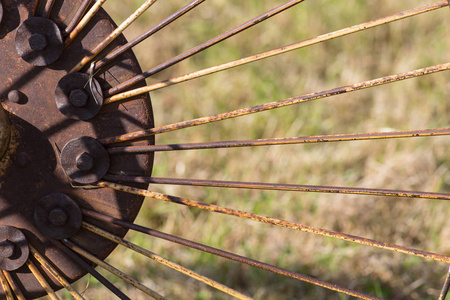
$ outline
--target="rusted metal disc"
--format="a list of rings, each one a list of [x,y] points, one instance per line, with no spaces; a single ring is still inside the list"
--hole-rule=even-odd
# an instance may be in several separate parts
[[[37,201],[51,194],[58,193],[65,194],[75,201],[79,207],[99,211],[112,216],[132,222],[137,215],[142,204],[143,197],[104,189],[81,188],[68,177],[60,162],[61,151],[68,142],[79,137],[88,136],[98,140],[112,136],[154,127],[150,99],[148,95],[143,95],[123,104],[111,104],[102,108],[98,114],[87,122],[69,118],[62,114],[55,104],[55,89],[61,79],[105,37],[115,30],[116,26],[111,18],[101,9],[73,42],[50,67],[37,67],[23,60],[17,52],[15,39],[18,27],[26,21],[32,13],[35,0],[3,0],[4,17],[0,29],[0,51],[1,71],[4,76],[0,76],[0,99],[9,116],[11,127],[11,138],[4,157],[0,162],[0,225],[6,225],[18,228],[24,233],[29,244],[43,255],[71,282],[75,281],[85,275],[86,271],[63,252],[55,248],[49,238],[43,234],[34,221],[34,212]],[[129,50],[113,64],[95,76],[102,90],[106,90],[142,72],[133,53]],[[153,162],[153,154],[137,155],[111,155],[108,173],[134,176],[150,176]],[[118,245],[85,230],[80,230],[72,236],[81,247],[92,253],[101,259],[105,259]],[[25,265],[11,272],[27,299],[42,297],[47,293]],[[51,19],[61,28],[65,28],[70,22],[75,8],[82,4],[85,0],[57,0],[52,10]],[[126,229],[111,225],[87,220],[119,236],[125,236]],[[104,54],[127,42],[123,36],[119,36],[104,52]],[[49,275],[48,280],[56,290],[62,286]],[[61,222],[61,212],[53,212],[56,223]],[[143,145],[155,143],[152,139],[138,143]],[[0,288],[0,300],[6,297]],[[146,185],[139,185],[141,189]]]
[[[46,236],[50,238],[59,240],[68,238],[78,232],[81,226],[82,220],[82,216],[81,211],[76,202],[66,195],[62,193],[53,193],[41,199],[36,205],[34,212],[34,219],[39,230]]]
[[[61,163],[67,175],[75,182],[83,184],[91,184],[100,180],[108,171],[110,163],[110,158],[108,153],[104,147],[95,139],[91,137],[81,137],[70,141],[63,147],[61,154]]]
[[[0,160],[2,159],[8,147],[10,138],[11,131],[10,130],[10,123],[7,114],[4,110],[2,106],[0,104]]]
[[[64,46],[60,30],[54,22],[48,19],[39,17],[33,17],[24,21],[17,30],[16,37],[16,48],[18,53],[22,58],[22,59],[35,66],[46,66],[56,61],[61,55],[64,49]]]
[[[0,226],[0,270],[11,271],[19,269],[23,265],[24,265],[29,255],[29,249],[27,241],[23,233],[18,229],[14,227],[10,226]]]
[[[57,85],[55,93],[55,100],[58,108],[62,114],[69,118],[81,120],[88,120],[93,118],[101,110],[103,103],[103,97],[100,85],[97,80],[84,73],[70,73],[62,78]]]

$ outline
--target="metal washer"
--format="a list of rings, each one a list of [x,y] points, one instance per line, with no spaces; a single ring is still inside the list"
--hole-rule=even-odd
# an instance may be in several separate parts
[[[10,226],[0,226],[0,241],[8,241],[14,245],[14,249],[12,255],[9,257],[0,257],[0,269],[7,271],[12,271],[17,269],[24,265],[28,258],[29,254],[29,250],[28,243],[23,233],[18,229],[14,227]]]
[[[15,40],[17,53],[22,57],[22,59],[31,64],[37,66],[46,66],[56,61],[61,55],[64,49],[64,45],[61,33],[57,25],[52,21],[48,19],[40,17],[33,17],[24,21],[17,30]],[[33,49],[31,40],[37,36],[45,38],[45,45],[39,45],[43,49],[37,50]]]
[[[103,104],[103,96],[101,87],[97,80],[84,73],[70,73],[63,77],[58,83],[55,92],[55,99],[57,107],[62,114],[71,119],[88,120],[97,115],[101,109]],[[75,90],[82,90],[88,95],[87,103],[81,107],[74,106],[70,101],[71,92]]]
[[[100,180],[107,172],[109,168],[110,162],[109,154],[100,142],[93,138],[85,136],[71,140],[63,147],[61,154],[61,164],[68,176],[75,182],[83,184],[91,184]],[[91,156],[93,162],[92,167],[88,170],[81,170],[77,164],[78,157],[86,153]]]
[[[39,200],[34,211],[34,218],[37,228],[46,236],[50,238],[59,240],[68,238],[79,231],[82,221],[82,214],[80,209],[75,201],[65,194],[59,193],[53,193]],[[66,220],[60,224],[57,224],[51,219],[52,213],[57,210],[62,212],[66,215]]]

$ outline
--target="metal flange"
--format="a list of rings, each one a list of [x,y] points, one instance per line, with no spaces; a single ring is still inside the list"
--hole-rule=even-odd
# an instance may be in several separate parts
[[[0,270],[10,271],[15,270],[19,268],[24,265],[28,258],[29,254],[29,250],[28,243],[23,233],[18,229],[14,227],[10,226],[0,226]]]
[[[59,240],[68,238],[78,232],[81,226],[82,220],[82,216],[81,211],[75,201],[65,194],[59,193],[53,193],[39,200],[34,211],[34,219],[37,227],[41,233],[50,238]]]
[[[98,114],[102,107],[103,103],[103,94],[100,85],[97,80],[84,73],[70,73],[62,78],[58,83],[55,92],[55,98],[56,104],[61,113],[69,118],[81,120],[89,120]]]
[[[35,66],[46,66],[56,61],[61,55],[64,49],[63,39],[60,31],[57,25],[52,21],[46,18],[38,17],[33,17],[24,21],[17,30],[15,41],[16,43],[16,50],[23,60]]]
[[[100,180],[108,171],[110,163],[110,158],[108,153],[101,143],[91,137],[82,137],[71,140],[67,143],[62,150],[61,155],[61,164],[68,176],[75,182],[83,184],[91,184]]]

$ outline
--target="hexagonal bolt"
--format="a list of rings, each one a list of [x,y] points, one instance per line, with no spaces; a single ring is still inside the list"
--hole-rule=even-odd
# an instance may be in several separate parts
[[[64,210],[60,208],[55,208],[50,212],[48,216],[48,220],[52,225],[57,226],[61,226],[65,225],[68,219],[68,216]]]
[[[70,104],[75,107],[82,107],[86,106],[89,98],[87,93],[82,89],[75,89],[70,92],[69,99]]]
[[[39,51],[44,50],[48,45],[45,35],[39,34],[36,33],[36,34],[31,35],[28,40],[30,46],[32,50]]]
[[[79,170],[84,171],[90,171],[94,166],[94,157],[89,154],[90,153],[85,152],[81,154],[76,158],[76,165]]]
[[[13,256],[15,251],[15,245],[11,241],[7,240],[0,242],[0,257],[5,258],[9,258]]]

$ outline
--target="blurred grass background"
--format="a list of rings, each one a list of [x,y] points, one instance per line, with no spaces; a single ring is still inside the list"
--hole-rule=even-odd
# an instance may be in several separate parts
[[[447,62],[449,46],[449,9],[445,8],[412,18],[157,91],[151,94],[157,126],[223,112]],[[156,153],[153,176],[167,177],[305,184],[336,185],[441,192],[450,192],[449,153],[450,138],[446,137],[427,138],[214,150]],[[437,299],[448,266],[443,264],[285,229],[148,199],[136,222],[159,230],[378,296],[393,299]],[[406,130],[448,127],[450,83],[446,72],[335,97],[156,136],[158,144],[367,132],[389,130]],[[339,195],[167,186],[150,186],[152,190],[346,233],[450,255],[449,204],[442,201]],[[305,2],[149,79],[149,83],[201,69],[433,2],[422,0],[350,0],[346,1],[316,0]],[[141,246],[258,299],[347,299],[347,297],[304,283],[152,238],[129,232],[128,238]],[[230,0],[209,0],[134,49],[144,71],[286,1]],[[170,299],[229,299],[227,295],[120,247],[107,260]],[[124,33],[130,40],[186,4],[187,0],[167,0],[158,2]],[[136,0],[110,0],[104,7],[119,24],[143,2]],[[110,299],[112,295],[93,280],[85,292],[88,299]],[[118,283],[134,299],[145,299],[142,293]],[[76,283],[82,291],[88,279]]]

